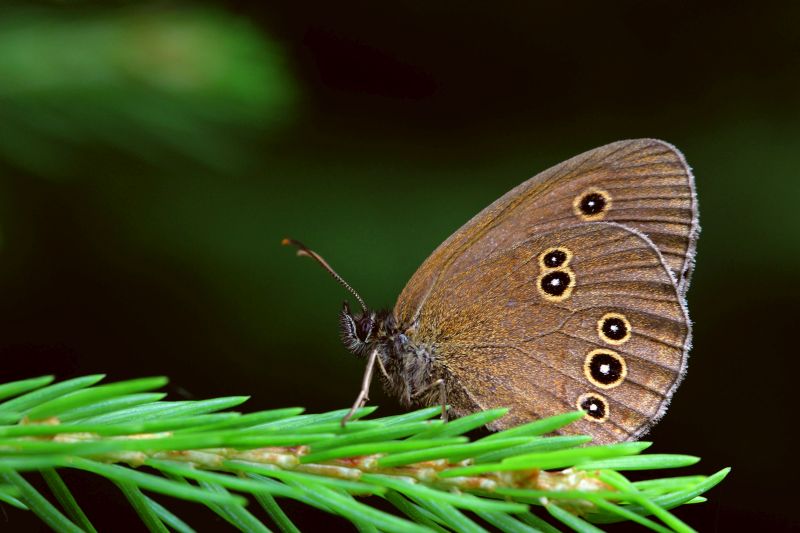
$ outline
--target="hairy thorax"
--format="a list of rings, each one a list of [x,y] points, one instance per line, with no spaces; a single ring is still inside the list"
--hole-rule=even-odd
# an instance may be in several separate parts
[[[449,374],[436,355],[436,341],[422,341],[415,336],[416,331],[413,326],[398,323],[393,314],[387,310],[377,311],[365,310],[359,313],[352,313],[346,302],[340,315],[340,324],[342,340],[348,350],[361,357],[366,357],[377,351],[378,363],[376,373],[381,374],[387,392],[395,396],[406,406],[443,404],[449,391]]]
[[[441,370],[436,363],[433,346],[415,342],[404,332],[398,328],[385,337],[385,342],[379,346],[379,356],[386,372],[384,379],[387,391],[399,398],[404,405],[420,404],[428,405],[440,402],[438,388],[431,385],[441,377]]]

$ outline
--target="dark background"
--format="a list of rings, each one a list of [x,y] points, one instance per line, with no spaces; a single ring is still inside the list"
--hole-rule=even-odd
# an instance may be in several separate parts
[[[53,373],[62,378],[103,371],[111,381],[164,373],[173,399],[249,394],[248,410],[299,405],[318,411],[348,406],[356,393],[364,364],[339,346],[336,315],[345,293],[317,267],[278,244],[288,234],[318,249],[375,307],[390,306],[412,273],[437,244],[484,206],[527,177],[582,151],[616,140],[643,136],[663,138],[682,149],[696,174],[703,229],[689,302],[696,333],[689,373],[665,418],[651,434],[655,451],[703,456],[701,464],[682,472],[709,474],[732,465],[732,475],[709,494],[710,501],[677,512],[701,531],[798,529],[796,506],[797,321],[800,259],[798,210],[800,139],[800,3],[701,5],[692,2],[594,3],[565,9],[553,3],[374,2],[282,3],[129,4],[122,2],[5,3],[0,21],[0,381]],[[89,514],[104,531],[139,527],[129,506],[112,488],[91,477],[71,476]],[[224,525],[211,514],[193,514],[195,505],[169,504],[201,531]],[[35,531],[38,522],[17,510],[8,510],[3,528]],[[375,390],[372,396],[384,415],[399,411],[398,404]],[[300,524],[313,530],[318,516],[294,513]]]

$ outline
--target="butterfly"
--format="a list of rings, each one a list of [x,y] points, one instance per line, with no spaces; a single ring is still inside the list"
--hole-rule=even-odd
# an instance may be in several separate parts
[[[284,240],[321,264],[357,299],[361,309],[353,313],[346,301],[339,316],[342,341],[350,352],[368,359],[361,390],[345,421],[365,403],[376,366],[387,390],[407,405],[448,405],[455,417],[495,407],[509,407],[509,413],[491,424],[490,429],[502,429],[571,410],[583,410],[586,416],[559,432],[589,434],[600,444],[640,438],[664,413],[685,372],[692,336],[686,301],[699,232],[698,211],[693,175],[680,150],[655,138],[618,141],[584,153],[540,173],[506,193],[458,229],[424,261],[402,291],[393,310],[371,311],[357,292],[316,253],[293,239]]]

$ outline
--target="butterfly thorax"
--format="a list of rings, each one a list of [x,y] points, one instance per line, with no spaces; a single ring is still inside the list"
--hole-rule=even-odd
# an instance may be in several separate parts
[[[340,314],[340,333],[343,344],[354,355],[367,357],[376,349],[386,390],[397,397],[405,404],[420,403],[424,404],[437,403],[438,399],[431,400],[427,397],[438,393],[429,385],[436,380],[432,347],[414,342],[407,334],[407,328],[398,323],[393,313],[387,310],[372,311],[368,310],[353,314],[346,302]]]

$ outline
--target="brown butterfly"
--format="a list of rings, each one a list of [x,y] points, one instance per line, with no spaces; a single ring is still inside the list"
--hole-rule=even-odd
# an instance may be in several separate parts
[[[355,296],[362,309],[353,314],[346,302],[340,315],[342,341],[354,355],[369,356],[361,390],[347,420],[366,400],[376,364],[384,378],[387,389],[407,405],[449,404],[455,416],[496,407],[510,407],[510,413],[490,426],[496,430],[578,408],[586,412],[585,417],[561,432],[591,434],[598,443],[636,439],[661,417],[685,373],[691,333],[685,298],[691,275],[699,226],[693,176],[681,152],[661,140],[642,139],[616,142],[582,154],[530,178],[491,204],[444,241],[419,268],[402,292],[392,311],[370,311],[361,298],[321,257],[298,242],[287,238],[283,243],[298,246],[299,254],[313,257]]]

